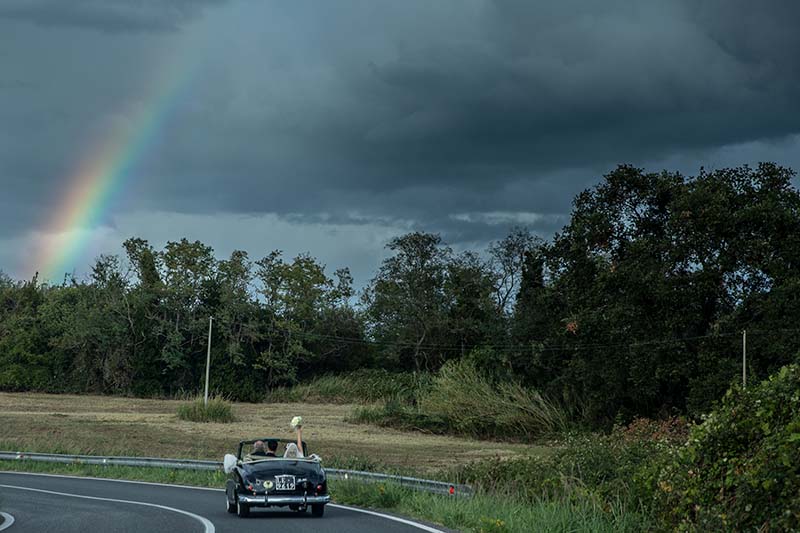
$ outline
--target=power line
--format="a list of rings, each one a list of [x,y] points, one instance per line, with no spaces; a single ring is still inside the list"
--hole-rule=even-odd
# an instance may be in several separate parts
[[[307,338],[329,340],[345,343],[362,345],[421,349],[457,352],[479,348],[500,351],[517,351],[532,348],[537,344],[536,350],[540,352],[561,352],[592,349],[619,348],[633,348],[637,347],[680,343],[715,338],[726,338],[740,335],[740,331],[730,332],[722,332],[691,336],[669,338],[645,341],[637,341],[621,343],[586,343],[554,345],[549,345],[543,340],[533,340],[523,344],[472,344],[466,345],[418,344],[413,342],[393,341],[383,341],[334,335],[300,330],[291,330],[284,328],[275,328],[280,329],[289,334]],[[748,334],[753,335],[773,334],[778,332],[785,333],[798,333],[800,329],[783,329],[759,330],[748,330]]]

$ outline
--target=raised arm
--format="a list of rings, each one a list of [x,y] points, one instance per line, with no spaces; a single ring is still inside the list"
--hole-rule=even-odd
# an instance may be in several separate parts
[[[296,429],[297,437],[297,444],[298,452],[300,457],[304,457],[304,454],[302,440],[302,426],[298,426]]]

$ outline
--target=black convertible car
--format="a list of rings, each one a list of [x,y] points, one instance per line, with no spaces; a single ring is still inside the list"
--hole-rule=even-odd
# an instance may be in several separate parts
[[[223,465],[228,478],[226,484],[226,507],[228,512],[235,513],[240,517],[247,517],[252,507],[286,506],[295,511],[304,513],[309,506],[314,517],[323,517],[326,504],[330,501],[325,472],[316,456],[307,457],[306,443],[303,441],[303,458],[282,457],[284,448],[290,441],[274,438],[263,438],[240,442],[236,456],[229,454],[225,456]],[[258,439],[263,442],[277,441],[279,445],[277,458],[246,453]]]

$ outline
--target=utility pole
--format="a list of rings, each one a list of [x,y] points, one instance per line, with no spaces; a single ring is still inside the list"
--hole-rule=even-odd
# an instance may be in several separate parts
[[[204,405],[207,406],[208,398],[210,367],[211,343],[212,325],[213,321],[213,317],[209,317],[209,329],[208,333],[207,356],[205,382]]]
[[[747,383],[746,370],[747,359],[746,356],[746,341],[747,339],[746,334],[746,330],[743,330],[742,345],[742,378],[743,388],[747,389],[746,388]]]

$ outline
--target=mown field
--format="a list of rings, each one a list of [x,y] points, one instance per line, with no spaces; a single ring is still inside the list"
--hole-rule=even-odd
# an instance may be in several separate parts
[[[320,455],[326,463],[426,474],[433,474],[442,469],[491,457],[511,457],[548,453],[547,448],[514,443],[485,441],[376,427],[346,422],[355,405],[291,403],[252,404],[234,403],[233,408],[237,421],[231,424],[196,423],[179,420],[175,413],[182,401],[82,395],[60,395],[29,393],[0,393],[0,449],[50,452],[217,459],[234,449],[239,440],[265,436],[293,436],[288,424],[294,415],[303,415],[306,426],[304,437],[311,451]]]

